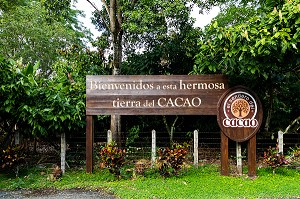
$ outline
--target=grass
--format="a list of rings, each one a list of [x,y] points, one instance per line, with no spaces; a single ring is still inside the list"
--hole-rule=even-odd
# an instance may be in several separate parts
[[[52,188],[63,189],[80,188],[93,190],[94,189],[102,189],[112,193],[121,198],[179,198],[200,198],[220,198],[224,199],[229,198],[300,198],[300,171],[295,169],[283,168],[278,168],[275,175],[272,174],[272,170],[268,168],[262,168],[257,171],[257,178],[253,180],[249,178],[245,175],[237,177],[220,175],[218,165],[204,165],[196,169],[194,168],[187,169],[178,176],[167,178],[163,178],[155,170],[150,170],[143,176],[139,176],[133,179],[126,179],[116,180],[115,177],[105,170],[98,170],[91,174],[86,174],[84,170],[69,170],[59,180],[52,182],[47,179],[47,173],[52,172],[49,170],[34,168],[22,170],[18,179],[11,174],[0,174],[0,189],[10,190],[21,189],[41,189]]]

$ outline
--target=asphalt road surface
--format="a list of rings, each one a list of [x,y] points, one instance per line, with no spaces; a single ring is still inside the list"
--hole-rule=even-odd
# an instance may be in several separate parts
[[[117,197],[113,196],[113,195],[106,192],[100,190],[96,191],[93,191],[78,189],[60,190],[52,189],[48,189],[44,190],[29,190],[7,191],[1,191],[0,189],[0,199],[28,199],[26,198],[35,199],[117,199]]]

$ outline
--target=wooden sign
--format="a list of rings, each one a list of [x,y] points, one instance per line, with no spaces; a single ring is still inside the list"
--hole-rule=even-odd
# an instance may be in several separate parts
[[[135,75],[119,75],[115,76],[86,76],[86,115],[216,115],[218,102],[223,93],[227,90],[228,86],[226,76],[222,75],[174,75],[170,76],[164,75],[151,75],[147,76]]]
[[[228,137],[233,140],[238,142],[242,142],[248,140],[257,133],[259,129],[262,122],[263,116],[262,105],[256,94],[251,91],[247,88],[242,86],[239,86],[228,89],[221,98],[218,104],[218,109],[217,120],[222,132]]]
[[[247,88],[242,86],[238,86],[229,89],[224,93],[220,100],[218,104],[218,112],[217,117],[218,123],[221,129],[221,175],[229,175],[229,171],[228,156],[229,152],[228,147],[228,140],[229,138],[237,142],[241,142],[246,141],[248,142],[247,149],[248,147],[248,177],[256,177],[256,135],[261,125],[263,117],[263,112],[261,103],[256,94]]]

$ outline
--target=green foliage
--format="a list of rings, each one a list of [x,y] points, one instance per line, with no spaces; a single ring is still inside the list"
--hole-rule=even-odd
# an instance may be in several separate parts
[[[288,153],[288,157],[289,165],[296,168],[298,167],[299,169],[300,163],[300,147],[298,146],[294,146],[296,147],[290,147]]]
[[[222,27],[216,22],[212,23],[208,29],[205,35],[199,43],[200,51],[196,58],[195,72],[201,73],[206,71],[215,72],[222,72],[228,74],[254,75],[265,78],[270,78],[272,73],[292,71],[297,66],[299,51],[297,47],[300,41],[299,26],[298,18],[300,11],[297,5],[297,1],[286,1],[281,11],[276,9],[262,17],[256,16],[248,20],[250,22],[226,28]]]
[[[196,74],[209,73],[220,73],[227,74],[231,85],[243,84],[257,91],[264,105],[267,121],[265,126],[267,131],[277,130],[286,126],[295,118],[299,116],[299,108],[294,104],[299,104],[299,76],[300,72],[299,67],[300,62],[299,55],[300,28],[299,17],[300,13],[299,4],[299,0],[291,1],[281,1],[280,5],[271,6],[272,10],[267,9],[263,9],[248,20],[236,25],[230,25],[223,27],[215,20],[205,31],[198,42],[199,51],[195,58],[195,62],[194,69],[192,73]]]
[[[158,149],[158,156],[157,163],[159,171],[162,176],[169,177],[171,174],[178,175],[178,172],[181,170],[183,165],[186,160],[187,150],[188,150],[188,146],[186,143],[182,145],[176,144],[173,145],[173,149],[171,149],[167,147]]]
[[[1,151],[0,152],[0,164],[2,169],[9,169],[13,168],[17,166],[22,162],[24,161],[24,150],[23,146],[19,145],[15,146],[8,146],[5,150]]]
[[[133,143],[134,145],[136,139],[139,138],[140,128],[140,126],[138,125],[134,126],[129,130],[128,136],[127,134],[126,138],[126,144],[127,148],[129,146],[133,146]]]
[[[43,70],[43,72],[47,72],[51,64],[55,62],[58,58],[56,51],[59,49],[64,49],[74,43],[82,43],[80,40],[84,37],[83,32],[76,24],[76,13],[73,21],[66,22],[59,20],[54,20],[50,23],[47,19],[47,10],[43,7],[39,1],[33,1],[25,5],[19,5],[14,9],[3,12],[0,16],[0,43],[1,47],[0,52],[2,54],[7,58],[18,59],[23,58],[25,63],[31,62],[32,63],[40,62],[40,66]],[[71,26],[78,27],[75,31]]]
[[[275,173],[276,168],[277,168],[283,165],[287,165],[288,163],[288,162],[282,153],[278,151],[278,147],[273,148],[270,146],[264,153],[264,163],[265,163],[273,169],[273,173]]]
[[[100,151],[100,155],[102,162],[106,168],[108,168],[110,172],[119,178],[121,177],[121,168],[124,164],[126,152],[126,151],[127,150],[118,148],[116,143],[115,142],[111,142],[103,147]]]
[[[59,189],[68,189],[99,190],[103,190],[109,192],[117,197],[122,198],[138,199],[143,198],[174,198],[174,197],[183,199],[194,198],[203,198],[230,199],[247,198],[251,199],[258,198],[296,198],[300,196],[299,191],[300,187],[299,182],[300,174],[299,170],[293,169],[288,169],[284,167],[278,168],[277,175],[272,175],[269,168],[260,168],[258,171],[258,178],[252,180],[244,176],[236,177],[220,176],[219,165],[205,165],[197,168],[198,169],[190,168],[184,175],[168,178],[164,178],[160,176],[155,172],[151,171],[144,177],[139,177],[134,180],[130,179],[116,180],[114,176],[106,170],[100,170],[96,169],[93,174],[87,174],[85,170],[76,170],[72,169],[67,171],[58,181],[52,182],[46,180],[47,176],[40,173],[45,172],[47,175],[50,171],[46,168],[29,167],[29,169],[20,171],[20,178],[15,178],[6,174],[0,174],[0,189],[4,190],[19,189]]]

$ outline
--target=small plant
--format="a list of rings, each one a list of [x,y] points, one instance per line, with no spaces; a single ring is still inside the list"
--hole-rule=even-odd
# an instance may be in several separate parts
[[[264,163],[265,163],[273,169],[273,174],[275,174],[275,169],[283,165],[287,165],[288,163],[288,162],[285,158],[283,154],[278,150],[278,146],[274,147],[272,147],[270,146],[264,154]]]
[[[108,168],[110,172],[118,177],[120,177],[120,170],[123,165],[125,160],[126,151],[124,148],[123,150],[118,148],[116,143],[115,142],[111,142],[111,143],[104,146],[100,151],[100,155],[102,163],[100,164],[102,165],[107,168]]]
[[[151,163],[149,160],[144,159],[141,159],[137,161],[134,165],[134,171],[136,175],[144,175],[145,172],[149,167],[150,169]]]
[[[50,173],[47,179],[50,181],[55,181],[62,177],[63,172],[62,171],[60,167],[58,165],[54,164],[52,167],[52,170],[53,168],[51,175]]]
[[[294,146],[296,147],[290,147],[290,150],[288,151],[289,157],[289,162],[292,167],[299,167],[300,165],[300,147],[298,146]]]
[[[171,174],[178,175],[178,173],[181,169],[186,159],[186,155],[188,150],[188,146],[186,143],[182,145],[176,144],[173,145],[173,149],[167,148],[169,147],[164,148],[160,148],[158,151],[158,156],[157,163],[160,174],[166,177],[170,176]]]
[[[19,164],[24,161],[23,146],[21,145],[17,145],[13,147],[11,146],[9,146],[4,150],[0,153],[0,158],[1,168],[4,169],[15,169],[16,175],[17,178],[18,176],[19,168]]]

